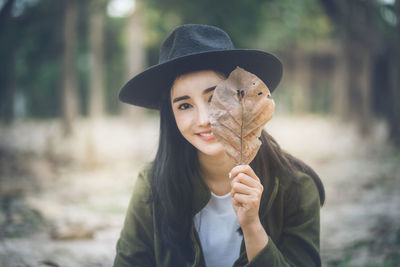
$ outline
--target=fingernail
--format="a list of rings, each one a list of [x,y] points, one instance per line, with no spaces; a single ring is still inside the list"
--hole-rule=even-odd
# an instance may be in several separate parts
[[[228,175],[228,179],[231,179],[232,178],[232,174],[230,172]]]

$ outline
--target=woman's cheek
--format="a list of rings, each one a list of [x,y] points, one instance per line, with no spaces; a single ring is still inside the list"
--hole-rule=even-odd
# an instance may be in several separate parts
[[[182,114],[185,112],[176,112],[175,115],[175,117],[178,129],[179,129],[182,134],[186,131],[190,124],[190,121],[187,115],[188,114]],[[185,113],[187,113],[186,111]]]

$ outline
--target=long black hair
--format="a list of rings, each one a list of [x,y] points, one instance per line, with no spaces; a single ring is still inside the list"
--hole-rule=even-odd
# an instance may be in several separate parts
[[[190,239],[190,235],[193,219],[193,193],[195,189],[193,179],[200,174],[196,148],[189,143],[181,134],[178,128],[174,117],[168,91],[165,95],[160,108],[160,132],[158,150],[152,165],[150,176],[152,195],[152,201],[154,201],[154,211],[161,241],[173,249],[181,256],[188,258],[193,257],[190,253],[192,249]],[[320,195],[320,202],[322,206],[325,198],[324,188],[321,181],[317,174],[307,165],[298,159],[283,151],[273,137],[263,130],[260,138],[262,144],[255,158],[250,165],[258,176],[265,188],[271,188],[270,184],[275,176],[281,179],[291,179],[291,181],[279,181],[283,182],[296,182],[296,170],[300,170],[310,175],[317,185]],[[260,206],[260,214],[262,214],[267,205],[267,192],[264,191]]]

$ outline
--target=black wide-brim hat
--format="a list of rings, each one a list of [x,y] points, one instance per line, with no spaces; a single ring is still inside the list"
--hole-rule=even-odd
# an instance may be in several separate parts
[[[168,94],[174,80],[180,75],[192,71],[209,69],[224,73],[226,76],[238,66],[258,76],[268,87],[271,93],[276,88],[280,81],[282,76],[282,65],[279,59],[273,55],[263,51],[246,49],[235,49],[230,38],[227,33],[216,27],[207,25],[187,24],[175,28],[162,44],[160,51],[159,63],[151,67],[140,73],[127,82],[121,89],[119,95],[119,99],[123,102],[143,107],[154,109],[159,109],[166,93]]]

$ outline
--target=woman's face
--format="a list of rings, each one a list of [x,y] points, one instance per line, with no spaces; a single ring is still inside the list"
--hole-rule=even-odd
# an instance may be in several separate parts
[[[199,152],[207,155],[214,156],[218,155],[224,152],[223,146],[216,140],[211,131],[211,127],[209,119],[209,107],[214,90],[217,84],[226,78],[211,70],[203,70],[188,73],[180,76],[173,83],[171,91],[171,103],[173,112],[178,128],[185,139],[198,149]]]

